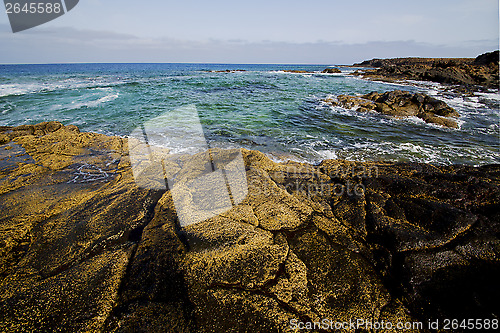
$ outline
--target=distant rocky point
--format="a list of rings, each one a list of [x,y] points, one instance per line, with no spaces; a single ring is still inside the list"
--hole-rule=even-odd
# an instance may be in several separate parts
[[[437,124],[446,127],[457,128],[457,122],[449,117],[459,117],[458,113],[444,102],[435,98],[419,93],[413,93],[397,90],[383,93],[372,92],[368,94],[360,96],[356,96],[340,95],[335,98],[324,99],[324,101],[330,105],[351,108],[361,112],[374,111],[387,115],[398,117],[406,117],[415,116],[429,123]]]
[[[483,54],[475,58],[415,58],[375,59],[365,61],[353,65],[353,67],[373,67],[378,69],[371,69],[354,72],[354,75],[360,75],[365,78],[376,80],[393,82],[394,81],[406,80],[429,81],[453,85],[458,85],[458,91],[467,92],[476,90],[493,89],[499,89],[499,50],[492,52]]]

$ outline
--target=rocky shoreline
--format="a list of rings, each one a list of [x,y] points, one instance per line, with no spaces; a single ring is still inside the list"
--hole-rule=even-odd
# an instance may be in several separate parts
[[[258,151],[242,150],[248,187],[247,197],[231,210],[205,221],[180,228],[171,192],[137,187],[132,170],[127,139],[92,133],[80,133],[77,127],[50,122],[42,124],[0,128],[0,330],[4,332],[39,331],[152,332],[293,332],[289,322],[316,322],[326,318],[336,323],[354,320],[399,323],[422,322],[424,329],[414,328],[414,332],[425,331],[429,320],[480,318],[498,320],[500,313],[498,308],[500,271],[500,166],[439,166],[415,163],[359,162],[327,160],[318,165],[292,162],[275,163]],[[188,163],[196,164],[197,155],[185,158]],[[213,149],[212,154],[224,153]]]
[[[368,79],[389,82],[395,82],[407,80],[428,81],[440,83],[452,86],[454,90],[463,93],[470,93],[476,91],[484,91],[490,89],[499,89],[499,51],[485,53],[475,58],[406,58],[384,59],[374,59],[355,64],[351,67],[371,67],[376,68],[357,71],[352,74]]]
[[[386,115],[398,118],[412,117],[417,117],[428,123],[444,126],[444,127],[457,128],[458,124],[453,118],[459,118],[459,113],[444,102],[424,94],[418,93],[413,94],[406,91],[395,90],[386,92],[382,94],[375,92],[360,96],[339,95],[334,98],[325,99],[324,102],[335,107],[336,106],[345,108],[354,109],[359,112],[365,112],[374,111]]]

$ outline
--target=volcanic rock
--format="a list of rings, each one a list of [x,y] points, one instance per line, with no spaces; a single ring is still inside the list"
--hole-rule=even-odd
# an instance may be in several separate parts
[[[470,58],[406,58],[384,59],[376,59],[365,61],[361,63],[352,65],[355,67],[375,67],[378,69],[368,69],[353,75],[361,75],[365,78],[384,81],[414,80],[423,81],[430,81],[452,85],[458,85],[457,91],[468,92],[476,90],[493,89],[498,89],[499,85],[499,51],[495,51],[478,56],[476,59]]]
[[[323,70],[322,73],[331,73],[329,74],[342,73],[340,72],[342,71],[337,68],[327,68]]]
[[[38,331],[147,332],[291,332],[290,321],[318,322],[327,317],[332,323],[360,319],[375,322],[426,322],[437,319],[498,318],[500,266],[500,166],[440,166],[412,163],[354,162],[327,160],[318,165],[293,162],[275,163],[258,151],[242,150],[248,187],[247,199],[225,213],[185,227],[180,226],[171,190],[158,191],[137,187],[131,167],[127,139],[91,133],[81,133],[74,127],[53,122],[31,126],[1,127],[3,142],[0,148],[0,325],[1,332]],[[377,98],[398,100],[401,96],[397,93]]]
[[[500,52],[498,49],[497,51],[486,53],[479,56],[474,60],[474,64],[476,65],[493,66],[498,66],[500,59]]]
[[[313,73],[305,70],[283,70],[283,72],[292,73],[304,74],[305,73]]]
[[[432,97],[419,93],[412,94],[406,91],[395,90],[395,91],[386,92],[382,94],[374,92],[359,97],[355,96],[340,95],[333,99],[331,98],[324,101],[332,105],[356,110],[361,112],[374,111],[384,114],[397,117],[404,117],[415,116],[422,119],[428,123],[432,123],[448,127],[457,128],[457,122],[449,117],[459,117],[458,113],[444,102]]]

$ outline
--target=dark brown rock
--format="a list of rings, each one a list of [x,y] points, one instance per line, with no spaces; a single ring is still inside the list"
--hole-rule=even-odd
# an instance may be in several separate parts
[[[498,89],[499,83],[499,51],[495,51],[478,56],[476,59],[462,58],[407,58],[385,59],[374,59],[363,62],[352,66],[373,67],[378,68],[356,73],[355,75],[361,75],[366,78],[376,80],[387,81],[410,80],[430,81],[453,85],[461,86],[456,90],[462,92],[467,91],[480,90],[486,88]]]
[[[297,73],[301,74],[306,73],[312,73],[304,70],[283,70],[283,72],[293,73]]]
[[[337,68],[327,68],[323,70],[322,73],[328,73],[332,74],[341,73],[341,72],[342,71]]]
[[[64,126],[59,122],[53,121],[50,122],[43,122],[38,124],[34,126],[34,135],[38,136],[42,136],[46,134],[54,132]]]
[[[223,73],[231,73],[240,72],[244,72],[247,70],[239,69],[233,70],[225,69],[227,70],[222,70],[210,71],[208,72]]]
[[[497,51],[486,53],[479,56],[474,60],[474,64],[477,65],[494,66],[498,66],[500,59],[500,52],[498,49]]]
[[[391,116],[400,117],[416,116],[429,123],[437,124],[442,126],[456,128],[457,124],[455,120],[443,117],[459,117],[458,113],[444,102],[432,97],[418,93],[413,94],[409,92],[396,90],[381,94],[374,92],[359,97],[353,96],[339,95],[336,100],[332,99],[324,100],[329,104],[346,108],[354,109],[361,112],[374,111]]]

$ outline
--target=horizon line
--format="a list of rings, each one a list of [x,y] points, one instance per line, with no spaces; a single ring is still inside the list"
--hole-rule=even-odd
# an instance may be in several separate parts
[[[0,65],[59,65],[82,64],[196,64],[219,65],[315,65],[338,66],[351,66],[360,62],[354,62],[350,64],[322,63],[278,63],[256,62],[204,62],[200,61],[188,62],[126,62],[128,61],[110,62],[105,61],[99,62],[74,61],[76,62],[51,62],[29,63],[0,63]],[[408,56],[403,57],[379,58],[378,57],[366,59],[361,61],[400,59],[409,59],[413,58],[424,59],[476,59],[477,57],[428,57]],[[480,55],[493,52],[497,50],[482,53]]]
[[[222,62],[52,62],[47,63],[0,63],[0,66],[9,65],[60,65],[83,64],[197,64],[204,65],[202,64],[211,65],[298,65],[308,65],[341,66],[352,66],[348,64],[320,63],[262,63],[258,62],[252,63]]]

